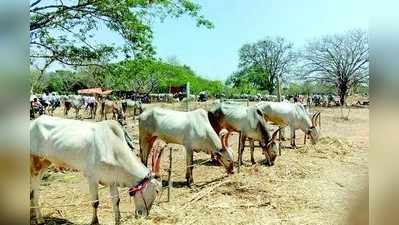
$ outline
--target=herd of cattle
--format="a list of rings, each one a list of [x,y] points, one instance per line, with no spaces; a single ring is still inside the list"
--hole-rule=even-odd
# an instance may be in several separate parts
[[[101,104],[101,113],[105,118],[107,113],[113,113],[115,118],[125,117],[122,104],[140,109],[138,113],[140,151],[135,150],[129,143],[129,138],[121,124],[114,120],[107,120],[99,122],[92,122],[55,117],[47,115],[43,115],[31,121],[30,128],[31,186],[31,216],[39,224],[44,222],[40,212],[39,199],[39,192],[40,180],[51,163],[60,167],[77,169],[82,172],[88,181],[93,210],[92,224],[98,224],[97,210],[99,205],[98,192],[98,184],[110,186],[115,220],[116,225],[120,223],[119,198],[118,187],[129,187],[128,194],[134,198],[136,216],[147,216],[162,186],[160,179],[160,162],[162,150],[153,151],[155,139],[159,139],[167,144],[171,143],[183,145],[186,151],[186,178],[188,187],[194,182],[193,175],[193,153],[199,151],[209,154],[214,160],[225,168],[228,174],[234,173],[234,163],[231,147],[228,140],[231,132],[240,132],[238,158],[241,162],[246,139],[251,142],[258,141],[268,166],[273,166],[278,155],[279,143],[277,137],[278,131],[287,126],[291,128],[291,145],[295,148],[295,130],[300,129],[305,133],[305,140],[310,137],[312,145],[317,143],[319,136],[318,113],[311,115],[301,103],[259,101],[255,106],[246,106],[232,102],[215,102],[209,110],[199,109],[187,112],[183,112],[157,107],[141,107],[138,102],[101,100],[100,103],[94,99],[81,96],[71,96],[67,97],[59,96],[59,105],[65,105],[64,115],[68,113],[67,105],[77,110],[84,108],[96,111],[96,105]],[[151,169],[147,167],[148,159],[152,154],[152,165]],[[47,111],[55,106],[49,98]],[[253,153],[255,148],[251,147],[251,162],[255,163]]]
[[[142,108],[142,103],[139,101],[134,101],[130,99],[110,100],[103,97],[99,97],[78,95],[59,95],[54,94],[44,97],[38,97],[35,95],[31,95],[30,102],[31,103],[30,118],[33,119],[39,115],[46,114],[53,115],[55,110],[59,107],[63,109],[64,118],[68,116],[68,112],[73,108],[76,120],[79,116],[80,110],[85,110],[89,115],[89,119],[98,119],[99,116],[101,120],[107,119],[107,115],[112,114],[112,118],[114,119],[118,116],[126,120],[126,117],[133,111],[132,115],[134,116],[141,112]]]

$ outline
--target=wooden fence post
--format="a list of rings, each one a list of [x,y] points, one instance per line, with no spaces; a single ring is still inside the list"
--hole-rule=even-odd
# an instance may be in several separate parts
[[[171,179],[172,169],[172,147],[170,147],[169,158],[169,162],[168,179],[168,193],[167,198],[168,200],[166,201],[170,202],[171,196],[171,191],[173,183]]]
[[[241,140],[240,142],[241,138],[241,132],[239,132],[239,136],[238,151],[238,164],[237,173],[240,173],[241,159],[242,155],[241,157]]]
[[[280,129],[279,132],[279,150],[278,148],[279,152],[279,156],[281,156],[281,135],[282,137],[281,133],[281,129],[279,128]]]

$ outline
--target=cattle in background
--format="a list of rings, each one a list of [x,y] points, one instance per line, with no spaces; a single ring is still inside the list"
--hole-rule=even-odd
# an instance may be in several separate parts
[[[107,99],[103,99],[101,102],[101,106],[100,111],[101,119],[102,121],[105,117],[105,120],[107,120],[107,114],[112,113],[112,119],[116,120],[116,119],[120,120],[124,118],[122,107],[122,105],[120,101],[112,101]]]
[[[321,96],[322,95],[316,94],[312,96],[312,101],[315,107],[316,106],[321,106],[322,99]]]
[[[143,110],[142,103],[139,101],[134,101],[130,99],[125,99],[121,101],[122,106],[122,110],[124,114],[124,119],[125,121],[130,114],[130,110],[133,110],[133,121],[135,118],[135,116],[139,115]]]
[[[209,154],[214,154],[219,162],[224,166],[228,173],[234,173],[233,161],[231,151],[228,147],[223,145],[217,134],[213,129],[208,119],[207,112],[202,109],[187,112],[173,111],[175,110],[162,109],[158,107],[153,107],[151,108],[145,108],[139,117],[139,132],[140,154],[141,159],[144,164],[147,165],[148,157],[155,141],[158,138],[167,143],[171,143],[183,145],[186,150],[186,175],[187,185],[190,186],[193,182],[192,168],[193,162],[193,151],[203,151]]]
[[[119,197],[118,187],[131,187],[128,192],[134,199],[136,215],[143,216],[147,216],[157,195],[161,188],[161,182],[155,179],[149,169],[145,167],[127,145],[124,135],[123,129],[114,121],[105,121],[96,123],[65,119],[47,116],[42,116],[30,123],[30,184],[31,216],[36,219],[37,224],[44,223],[40,210],[39,203],[39,196],[40,182],[43,175],[50,164],[76,169],[82,172],[88,182],[93,211],[91,224],[98,224],[97,210],[99,205],[98,190],[98,184],[106,185],[110,187],[110,191],[115,217],[115,224],[120,224]]]
[[[75,111],[75,119],[78,119],[78,115],[80,110],[83,106],[84,105],[84,101],[83,96],[77,95],[72,95],[68,96],[62,96],[61,98],[61,102],[63,102],[64,108],[64,116],[67,117],[69,111],[72,107]]]
[[[225,102],[215,104],[209,111],[208,116],[209,120],[214,130],[218,133],[224,128],[230,132],[241,132],[241,136],[239,141],[241,147],[238,151],[238,159],[241,164],[242,162],[242,154],[244,150],[244,145],[247,138],[259,141],[265,157],[267,165],[272,166],[277,156],[277,152],[278,146],[274,139],[275,135],[272,137],[269,132],[261,111],[255,107],[247,107],[240,104]],[[255,164],[253,149],[251,149],[251,162]]]
[[[208,93],[205,91],[201,91],[198,95],[198,101],[201,102],[206,102],[208,99]]]
[[[50,115],[53,115],[56,108],[60,107],[61,105],[60,96],[59,96],[55,93],[53,93],[53,94],[49,96],[48,101],[49,101],[49,105],[47,109],[47,110]]]
[[[98,104],[95,97],[93,96],[85,96],[83,97],[84,101],[85,111],[89,110],[90,119],[92,119],[96,117],[97,106]]]

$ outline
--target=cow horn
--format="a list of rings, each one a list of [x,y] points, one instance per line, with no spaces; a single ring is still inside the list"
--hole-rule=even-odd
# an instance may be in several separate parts
[[[318,113],[315,113],[312,119],[312,123],[314,127],[315,126],[318,124],[316,122],[318,117],[320,114],[320,112],[316,112]]]
[[[313,126],[315,126],[315,117],[317,114],[318,113],[314,113],[312,116],[311,121]]]

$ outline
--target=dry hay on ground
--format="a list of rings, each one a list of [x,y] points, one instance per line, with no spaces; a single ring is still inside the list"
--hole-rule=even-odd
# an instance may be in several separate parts
[[[173,175],[174,187],[172,191],[172,202],[166,202],[167,190],[165,188],[147,219],[136,219],[132,216],[133,202],[127,194],[127,188],[120,188],[122,219],[123,224],[230,224],[345,224],[345,220],[353,195],[363,190],[363,182],[367,177],[368,125],[368,109],[353,109],[351,121],[335,120],[338,112],[331,109],[315,109],[322,111],[323,119],[322,136],[317,145],[300,145],[303,141],[303,134],[297,130],[299,147],[295,150],[285,147],[272,168],[262,164],[263,157],[259,148],[255,152],[256,165],[251,165],[248,148],[244,153],[244,164],[241,168],[241,173],[227,176],[222,168],[205,163],[209,158],[207,154],[195,153],[194,157],[195,163],[202,164],[194,168],[194,184],[192,188],[185,187],[185,153],[183,147],[176,145],[170,145],[173,149]],[[62,173],[51,171],[41,186],[41,203],[44,207],[43,214],[52,218],[48,224],[87,224],[91,218],[91,208],[87,182],[80,173],[69,171]],[[100,187],[100,196],[99,221],[103,224],[114,224],[112,206],[108,187]],[[169,150],[165,149],[162,159],[162,179],[167,180]],[[138,137],[137,122],[129,123],[129,132],[134,139]],[[234,149],[237,149],[237,135],[233,135],[230,139]],[[286,141],[283,145],[288,146],[290,141]],[[200,107],[206,106],[198,103]],[[233,156],[237,158],[236,151]]]

